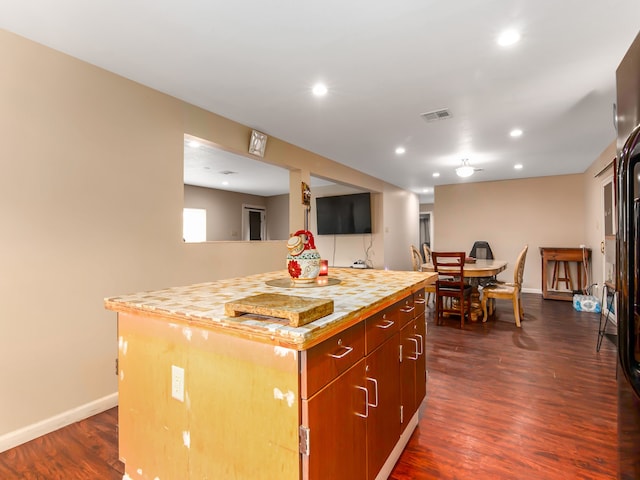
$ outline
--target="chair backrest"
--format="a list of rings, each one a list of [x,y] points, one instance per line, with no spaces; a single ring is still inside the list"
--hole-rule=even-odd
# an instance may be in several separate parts
[[[434,252],[432,254],[434,269],[438,274],[437,286],[445,288],[464,288],[464,274],[465,252]]]
[[[432,252],[428,245],[424,242],[422,246],[423,247],[424,257],[424,262],[428,264],[432,263]]]
[[[419,251],[414,245],[410,245],[410,249],[412,261],[413,270],[416,271],[422,271],[422,256]]]
[[[493,260],[494,258],[490,245],[487,241],[476,241],[473,245],[471,250],[469,256],[478,259],[482,259]]]
[[[527,253],[528,249],[528,245],[525,245],[523,249],[519,254],[516,261],[514,272],[514,283],[518,289],[522,289],[521,288],[523,281],[524,267]]]

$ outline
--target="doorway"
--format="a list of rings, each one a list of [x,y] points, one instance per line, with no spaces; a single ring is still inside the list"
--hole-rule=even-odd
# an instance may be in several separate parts
[[[424,252],[421,246],[426,243],[429,248],[433,251],[433,231],[432,212],[424,212],[420,213],[419,222],[419,236],[420,246],[419,250],[423,256]],[[423,259],[424,262],[427,262],[427,259]]]
[[[254,206],[243,204],[242,217],[242,240],[257,241],[266,240],[266,207]]]

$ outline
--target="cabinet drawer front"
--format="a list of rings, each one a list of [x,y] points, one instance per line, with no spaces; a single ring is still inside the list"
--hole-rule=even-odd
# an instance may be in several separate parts
[[[399,307],[399,311],[400,329],[409,322],[415,318],[415,306],[413,298],[413,295],[409,295],[402,300],[397,304]]]
[[[301,392],[302,398],[309,398],[339,375],[364,357],[365,345],[365,326],[363,321],[346,330],[301,353]]]
[[[399,308],[396,304],[377,313],[366,319],[365,323],[366,327],[366,355],[374,350],[386,340],[399,331]]]
[[[413,296],[415,309],[414,318],[416,318],[424,316],[426,308],[426,304],[425,293],[424,289],[414,292]]]

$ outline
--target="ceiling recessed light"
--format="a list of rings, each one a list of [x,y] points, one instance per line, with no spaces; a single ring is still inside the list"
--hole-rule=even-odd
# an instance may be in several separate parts
[[[521,129],[517,128],[514,129],[510,131],[510,136],[516,138],[516,137],[520,137],[523,133],[523,132]]]
[[[197,148],[201,146],[200,142],[193,140],[191,140],[188,145],[193,148]]]
[[[320,83],[316,83],[318,84],[314,85],[312,91],[315,96],[322,96],[326,95],[328,91],[327,87],[324,84]]]
[[[515,166],[514,164],[514,169],[519,170],[523,168],[523,165],[521,164],[516,164]]]
[[[436,178],[440,176],[440,173],[439,172],[435,172],[431,175]]]
[[[510,46],[516,43],[520,40],[520,34],[516,30],[510,29],[512,30],[507,30],[501,33],[498,38],[497,41],[498,44],[503,47]]]
[[[227,186],[228,184],[229,186],[229,182],[227,181],[223,181],[222,184],[223,185]]]
[[[396,154],[401,155],[405,153],[406,151],[406,149],[404,147],[400,146],[396,148],[395,151]]]

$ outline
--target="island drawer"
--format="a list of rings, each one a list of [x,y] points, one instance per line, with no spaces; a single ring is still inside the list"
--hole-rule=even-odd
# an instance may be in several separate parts
[[[365,320],[366,330],[366,354],[368,355],[385,341],[399,331],[399,310],[401,305],[397,303],[373,315]]]
[[[301,352],[301,398],[309,398],[334,379],[347,370],[364,356],[365,348],[365,322],[361,322],[337,334],[308,350]]]
[[[420,316],[424,316],[426,308],[425,289],[417,290],[413,295],[415,310],[414,315],[414,319]]]
[[[415,307],[413,295],[409,295],[396,304],[399,308],[399,312],[400,328],[404,327],[407,324],[415,318]]]

